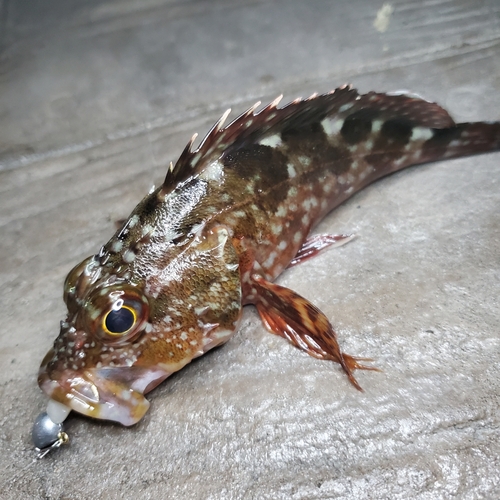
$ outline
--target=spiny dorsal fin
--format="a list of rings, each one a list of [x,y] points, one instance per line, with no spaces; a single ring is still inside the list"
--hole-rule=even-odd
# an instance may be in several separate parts
[[[239,116],[228,125],[223,127],[230,110],[227,110],[211,129],[197,148],[191,150],[197,134],[193,135],[175,165],[170,164],[163,186],[163,192],[171,191],[180,183],[201,172],[204,168],[224,154],[259,140],[266,136],[283,130],[290,126],[297,127],[322,119],[326,116],[336,114],[343,118],[354,113],[360,117],[364,114],[386,120],[399,118],[409,121],[414,125],[435,128],[443,128],[453,126],[454,122],[447,112],[437,104],[409,95],[394,95],[372,92],[362,95],[350,86],[346,85],[323,95],[314,94],[305,99],[297,98],[281,108],[276,108],[283,96],[277,98],[259,111],[255,112],[261,102],[258,102]]]

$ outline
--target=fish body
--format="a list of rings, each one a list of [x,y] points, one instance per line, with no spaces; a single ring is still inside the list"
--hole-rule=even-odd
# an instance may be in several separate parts
[[[163,184],[145,197],[106,245],[71,271],[66,280],[63,296],[69,310],[59,335],[40,367],[39,385],[51,399],[81,413],[130,425],[139,421],[150,406],[144,395],[192,360],[228,340],[237,329],[244,304],[255,304],[267,328],[315,357],[339,362],[353,384],[360,388],[352,373],[356,369],[375,369],[340,351],[333,328],[325,315],[305,298],[272,282],[288,266],[311,257],[325,247],[350,238],[327,235],[309,236],[312,228],[331,210],[372,181],[410,165],[500,149],[500,123],[455,124],[449,114],[437,104],[409,96],[372,93],[361,95],[351,87],[343,87],[324,95],[296,100],[278,109],[279,98],[257,112],[255,105],[224,128],[225,114],[195,150],[191,140],[175,165],[171,165]]]

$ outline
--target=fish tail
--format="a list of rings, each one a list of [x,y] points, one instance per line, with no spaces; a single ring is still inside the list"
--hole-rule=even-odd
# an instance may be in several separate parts
[[[432,129],[432,137],[423,144],[421,159],[426,162],[449,158],[455,158],[494,151],[500,150],[500,122],[473,122],[469,123],[460,123],[448,128],[438,129]]]
[[[380,372],[381,370],[373,366],[368,366],[361,363],[362,361],[369,362],[374,361],[370,358],[361,358],[342,353],[342,358],[341,365],[348,377],[350,381],[358,390],[362,392],[363,390],[355,378],[352,372],[355,370],[365,370],[376,371]]]

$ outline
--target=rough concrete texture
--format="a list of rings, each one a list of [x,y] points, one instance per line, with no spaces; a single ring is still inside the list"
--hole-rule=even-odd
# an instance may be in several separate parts
[[[407,169],[364,190],[323,220],[318,232],[356,232],[358,239],[284,273],[278,281],[309,298],[332,319],[345,352],[374,358],[383,373],[358,373],[364,394],[354,390],[336,364],[314,360],[263,329],[253,307],[246,311],[241,329],[226,346],[208,354],[169,379],[150,395],[151,409],[133,429],[72,415],[66,425],[72,444],[36,463],[30,440],[31,424],[47,402],[35,383],[38,364],[58,333],[58,321],[63,317],[62,282],[70,267],[99,248],[113,232],[113,221],[125,216],[153,184],[161,181],[168,161],[176,158],[194,131],[203,133],[227,106],[238,112],[261,97],[263,101],[284,92],[287,98],[330,89],[349,80],[363,91],[408,89],[444,104],[458,120],[500,119],[500,5],[497,0],[424,1],[398,0],[384,10],[387,23],[374,21],[383,1],[147,0],[56,0],[37,2],[3,0],[1,4],[0,117],[0,295],[1,305],[0,367],[1,410],[0,497],[5,499],[176,498],[209,499],[500,498],[500,347],[499,324],[500,268],[500,153]]]

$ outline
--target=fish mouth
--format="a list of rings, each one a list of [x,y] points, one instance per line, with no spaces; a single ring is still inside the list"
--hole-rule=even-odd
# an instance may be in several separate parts
[[[42,365],[39,373],[38,382],[41,389],[52,399],[68,407],[77,412],[94,418],[114,421],[126,426],[133,425],[143,418],[150,405],[144,394],[155,387],[170,374],[161,369],[147,369],[136,367],[92,368],[76,371],[66,369],[56,373],[49,373],[46,365]]]

